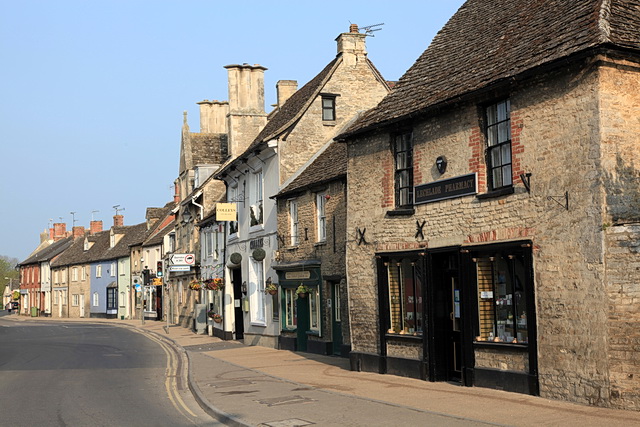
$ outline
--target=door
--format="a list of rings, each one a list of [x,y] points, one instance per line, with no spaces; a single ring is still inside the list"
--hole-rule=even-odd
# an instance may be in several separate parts
[[[296,299],[297,309],[297,326],[296,330],[297,334],[297,340],[296,347],[297,351],[307,351],[308,332],[310,328],[310,314],[309,301],[310,295],[306,295],[305,297],[299,297]]]
[[[84,294],[80,294],[79,297],[80,315],[81,319],[85,317],[85,307],[84,298]]]
[[[333,355],[341,355],[341,351],[343,340],[342,329],[341,306],[340,283],[331,283],[332,293],[331,305],[332,317],[332,327],[333,349]]]
[[[231,270],[233,290],[234,306],[233,311],[234,309],[235,339],[240,340],[244,338],[244,317],[242,307],[242,281],[241,268]]]
[[[453,275],[450,279],[450,303],[451,313],[450,311],[451,328],[449,334],[449,341],[450,345],[449,354],[450,359],[449,364],[449,380],[461,381],[461,358],[462,354],[461,349],[461,291],[458,285],[458,278]]]

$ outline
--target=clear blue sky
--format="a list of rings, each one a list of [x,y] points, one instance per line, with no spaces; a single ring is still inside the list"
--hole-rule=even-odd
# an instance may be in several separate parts
[[[146,208],[162,206],[172,199],[172,183],[177,176],[181,126],[185,109],[193,132],[199,130],[198,102],[205,99],[227,100],[227,77],[224,65],[242,63],[265,65],[265,93],[267,107],[275,102],[275,85],[278,80],[297,80],[300,88],[336,56],[335,38],[353,23],[362,26],[385,23],[367,42],[369,57],[387,80],[398,80],[428,46],[432,38],[462,4],[463,0],[372,1],[305,1],[97,0],[0,0],[0,43],[2,62],[0,69],[0,145],[2,149],[0,254],[24,260],[39,244],[39,234],[52,222],[65,222],[71,230],[73,210],[77,225],[88,227],[93,210],[96,220],[103,220],[105,228],[111,227],[115,204],[124,208],[125,226],[143,222]]]

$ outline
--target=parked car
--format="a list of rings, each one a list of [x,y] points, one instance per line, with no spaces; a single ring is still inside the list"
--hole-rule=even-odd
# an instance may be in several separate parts
[[[15,301],[14,301],[7,303],[6,308],[10,314],[11,313],[13,309],[14,310],[18,312],[19,310],[19,302]]]

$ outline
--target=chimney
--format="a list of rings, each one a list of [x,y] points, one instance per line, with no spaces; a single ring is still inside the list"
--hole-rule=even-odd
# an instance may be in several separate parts
[[[52,228],[51,230],[50,228],[48,232],[46,228],[40,235],[40,243],[44,243],[45,241],[50,240],[52,239],[52,235],[53,233]]]
[[[227,115],[229,111],[229,103],[225,101],[216,101],[218,100],[211,101],[205,100],[197,104],[200,106],[200,133],[227,133]]]
[[[353,66],[357,65],[358,61],[364,60],[367,54],[366,49],[366,42],[365,44],[366,35],[359,33],[358,26],[355,24],[350,24],[350,33],[342,33],[336,38],[337,44],[337,56],[342,55],[344,63],[347,65]]]
[[[66,237],[66,224],[64,223],[54,223],[53,234],[53,240],[56,241],[60,240]]]
[[[297,90],[297,81],[293,80],[281,80],[276,83],[277,95],[277,104],[280,109],[284,104]]]
[[[179,190],[179,186],[177,180],[174,183],[174,196],[173,200],[176,205],[180,203],[181,200]]]
[[[124,219],[123,215],[114,215],[113,218],[113,226],[116,227],[120,227],[124,225]]]
[[[99,221],[91,221],[90,224],[90,234],[93,235],[103,231],[103,223],[100,219]]]
[[[227,117],[228,122],[227,129],[229,134],[228,153],[231,157],[235,157],[244,151],[266,124],[267,116],[264,105],[264,71],[268,69],[257,64],[252,66],[248,64],[238,65],[234,64],[225,66],[228,72],[229,110]]]
[[[74,226],[72,229],[72,235],[74,239],[78,237],[80,237],[84,236],[85,232],[85,228],[82,226]]]

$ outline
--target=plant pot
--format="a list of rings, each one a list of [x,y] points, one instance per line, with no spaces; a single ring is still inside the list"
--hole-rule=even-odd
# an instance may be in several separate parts
[[[215,323],[221,323],[222,321],[222,319],[216,319],[218,318],[214,319],[213,319]]]
[[[276,290],[268,290],[267,292],[271,295],[276,295],[278,291]]]
[[[298,293],[298,296],[301,298],[305,298],[307,297],[307,293]]]

